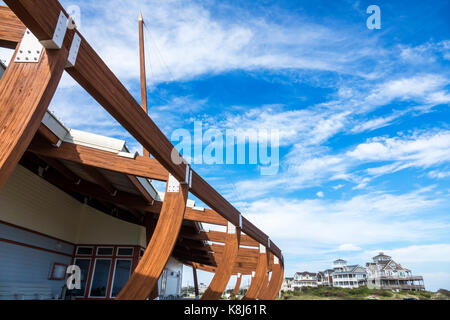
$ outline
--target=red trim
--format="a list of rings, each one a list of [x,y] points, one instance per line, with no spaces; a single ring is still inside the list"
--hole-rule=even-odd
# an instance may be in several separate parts
[[[66,276],[66,273],[63,274],[65,275],[61,278],[58,278],[54,277],[55,267],[57,266],[61,266],[65,268],[66,271],[68,267],[68,265],[66,264],[58,263],[54,262],[56,263],[53,263],[52,271],[51,273],[50,280],[65,280]]]
[[[15,241],[2,238],[0,238],[0,242],[4,242],[15,245],[29,248],[33,249],[47,252],[65,256],[72,258],[72,255],[70,254],[60,252],[52,250],[39,247],[23,243]]]
[[[19,229],[32,233],[49,238],[60,242],[63,242],[70,245],[76,245],[76,244],[65,240],[54,237],[49,235],[32,230],[27,228],[10,223],[0,220],[0,224],[2,224]]]

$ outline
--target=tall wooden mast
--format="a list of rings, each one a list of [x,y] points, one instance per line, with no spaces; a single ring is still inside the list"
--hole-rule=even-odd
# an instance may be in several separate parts
[[[140,71],[141,93],[141,106],[146,113],[148,113],[147,90],[146,79],[145,56],[144,32],[143,29],[144,23],[142,13],[139,13],[139,33],[140,55]],[[150,155],[148,150],[143,146],[143,153],[144,157],[149,157]]]

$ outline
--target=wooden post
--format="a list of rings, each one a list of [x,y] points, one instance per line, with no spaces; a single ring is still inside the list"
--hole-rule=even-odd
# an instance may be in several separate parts
[[[39,62],[13,62],[19,51],[20,44],[16,50],[11,62],[6,70],[0,83],[0,188],[4,185],[20,159],[23,155],[39,127],[58,85],[65,67],[68,55],[67,50],[49,50],[43,49]]]
[[[283,281],[284,271],[282,264],[276,256],[275,258],[272,254],[273,259],[274,259],[272,267],[272,275],[268,286],[266,289],[259,297],[260,300],[275,300],[278,295]]]
[[[194,285],[195,293],[195,297],[198,298],[200,294],[199,293],[198,279],[197,274],[197,270],[196,266],[193,265],[192,267],[193,271]]]
[[[141,106],[144,111],[148,113],[147,89],[146,78],[145,54],[144,34],[143,29],[144,23],[142,13],[140,13],[139,18],[139,33],[140,55],[140,71],[141,93]],[[148,158],[150,155],[149,151],[143,146],[143,156]]]
[[[242,274],[238,274],[234,290],[233,291],[234,295],[238,295],[239,293],[240,288],[242,279]]]
[[[253,300],[257,298],[261,289],[262,289],[264,284],[264,280],[266,279],[266,275],[268,271],[268,258],[265,246],[260,245],[260,252],[257,266],[255,276],[252,280],[251,284],[248,290],[242,300]]]
[[[161,212],[155,231],[139,264],[130,278],[118,296],[116,300],[145,300],[150,296],[152,291],[157,284],[160,277],[174,248],[183,220],[187,200],[188,190],[188,186],[183,184],[178,184],[178,190],[171,177],[168,182]]]
[[[225,290],[230,278],[232,274],[235,263],[239,250],[240,238],[240,234],[241,230],[230,223],[229,222],[227,230],[228,234],[224,252],[219,262],[218,263],[218,267],[214,276],[208,288],[200,300],[219,300]]]

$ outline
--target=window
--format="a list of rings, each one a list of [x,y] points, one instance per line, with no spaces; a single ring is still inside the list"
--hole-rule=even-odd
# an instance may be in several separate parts
[[[117,256],[133,256],[133,252],[134,252],[133,248],[118,248],[117,251]]]
[[[80,268],[81,272],[81,288],[78,290],[73,290],[72,292],[74,296],[79,297],[84,297],[86,288],[87,281],[89,274],[91,259],[84,259],[76,258],[74,264],[76,265]]]
[[[91,286],[90,292],[89,296],[96,298],[106,298],[106,295],[109,277],[111,264],[111,259],[96,259],[94,269]]]
[[[113,247],[101,247],[97,248],[97,256],[112,256],[114,251]]]
[[[91,247],[78,247],[77,250],[76,255],[88,256],[92,256],[93,252],[93,248]]]
[[[117,259],[115,265],[114,278],[113,276],[111,295],[112,298],[116,297],[125,285],[130,277],[132,264],[132,260],[121,259]]]

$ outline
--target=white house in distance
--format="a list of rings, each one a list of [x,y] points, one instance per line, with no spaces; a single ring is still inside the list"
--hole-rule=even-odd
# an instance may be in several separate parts
[[[297,272],[294,276],[293,287],[295,291],[295,288],[310,287],[317,287],[317,274],[308,272],[304,271],[306,272]]]
[[[374,257],[372,262],[366,264],[368,277],[367,286],[370,288],[394,290],[405,290],[420,291],[425,290],[424,284],[422,276],[413,276],[411,270],[404,268],[393,260],[390,256],[385,255],[384,253],[381,253]]]
[[[351,288],[357,288],[361,286],[365,286],[367,277],[365,268],[358,265],[347,265],[347,261],[340,259],[333,262],[334,271],[332,274],[332,284],[334,287]]]

